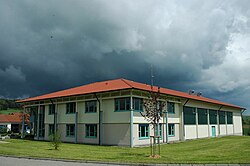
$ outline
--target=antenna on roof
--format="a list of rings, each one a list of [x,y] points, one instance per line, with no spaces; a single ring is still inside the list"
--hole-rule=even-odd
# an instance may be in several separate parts
[[[153,89],[153,87],[154,79],[153,81],[154,77],[153,72],[153,67],[151,63],[151,89]]]

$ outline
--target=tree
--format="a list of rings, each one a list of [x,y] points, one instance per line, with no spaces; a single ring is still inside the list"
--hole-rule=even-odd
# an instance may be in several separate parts
[[[141,111],[141,115],[149,122],[153,125],[154,134],[153,137],[153,152],[152,157],[157,158],[155,157],[159,157],[160,154],[156,155],[156,150],[157,146],[156,143],[156,139],[160,137],[159,133],[159,122],[162,116],[163,109],[165,106],[166,102],[164,102],[160,101],[160,87],[158,87],[158,89],[155,93],[153,90],[153,86],[151,86],[151,90],[150,95],[148,99],[144,99],[143,103],[144,105],[145,111],[142,113]],[[158,143],[159,145],[159,140]],[[158,130],[156,130],[157,128]],[[152,152],[152,149],[151,150]]]
[[[59,132],[57,131],[55,132],[49,136],[50,142],[52,146],[53,146],[55,150],[58,150],[61,143],[61,136]]]

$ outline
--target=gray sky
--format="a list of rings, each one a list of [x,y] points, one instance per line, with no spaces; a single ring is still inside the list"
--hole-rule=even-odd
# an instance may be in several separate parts
[[[220,100],[245,107],[249,109],[247,113],[250,113],[250,27],[250,0],[234,0],[211,0],[207,1],[195,0],[154,0],[150,1],[146,0],[98,0],[72,0],[68,1],[56,0],[51,1],[17,0],[1,1],[0,13],[0,96],[11,98],[29,97],[64,89],[93,82],[118,78],[125,78],[144,83],[150,83],[150,65],[153,64],[156,85],[186,92],[190,89],[203,92],[203,96]]]

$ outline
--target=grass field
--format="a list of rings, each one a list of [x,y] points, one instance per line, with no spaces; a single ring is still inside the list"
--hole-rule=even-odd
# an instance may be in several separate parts
[[[7,114],[11,113],[20,112],[22,110],[16,109],[10,109],[6,110],[0,110],[0,114]]]
[[[78,144],[63,143],[60,148],[60,150],[52,150],[49,142],[22,140],[7,140],[11,143],[0,143],[0,155],[27,156],[31,157],[54,158],[76,160],[102,161],[107,162],[139,163],[250,163],[250,137],[244,136],[229,136],[227,137],[193,140],[180,143],[161,145],[161,158],[157,159],[149,158],[150,148],[148,147],[142,147],[134,148],[111,146],[101,146]]]

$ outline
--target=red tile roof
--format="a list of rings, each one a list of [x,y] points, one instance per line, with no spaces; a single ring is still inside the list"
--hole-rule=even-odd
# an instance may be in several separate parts
[[[0,114],[0,123],[21,123],[22,121],[22,113],[14,113],[10,114]]]
[[[151,86],[146,84],[136,82],[124,79],[115,79],[117,80],[112,80],[100,82],[93,83],[77,87],[64,90],[39,96],[26,99],[18,101],[19,102],[24,102],[40,100],[47,99],[62,97],[70,96],[87,94],[104,92],[117,90],[132,89],[136,89],[148,91],[151,91]],[[242,107],[238,106],[227,103],[212,99],[203,97],[201,96],[191,95],[187,93],[173,90],[165,88],[160,88],[160,92],[164,94],[171,95],[184,98],[207,102],[236,108],[245,109]],[[158,87],[154,86],[152,90],[156,92],[158,89]]]

